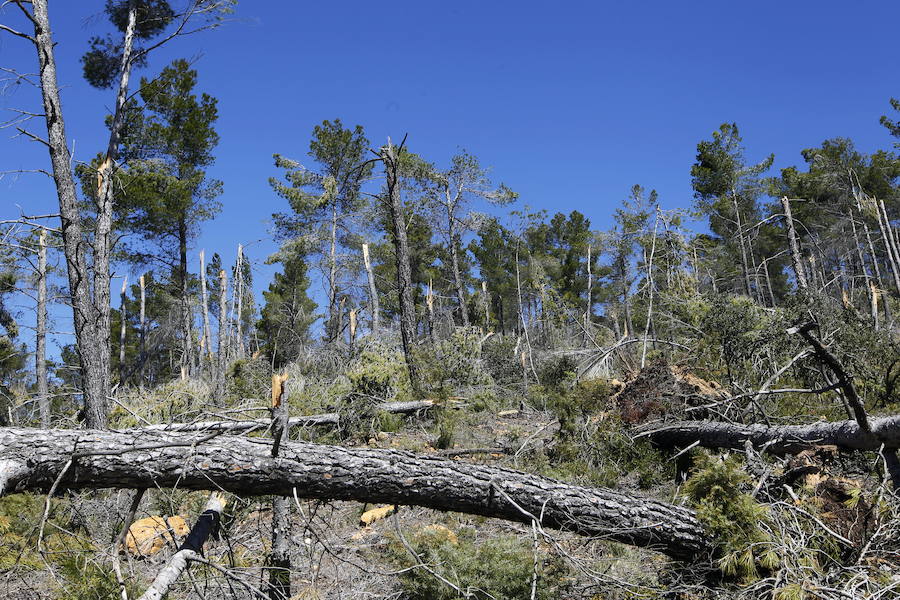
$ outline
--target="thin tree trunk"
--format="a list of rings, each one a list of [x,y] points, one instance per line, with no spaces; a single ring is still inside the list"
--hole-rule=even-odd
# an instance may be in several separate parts
[[[883,232],[888,253],[890,258],[893,271],[895,275],[895,281],[898,287],[898,292],[900,292],[900,249],[897,244],[883,200],[878,200],[876,206],[876,210],[879,210],[880,217],[883,218],[884,224]]]
[[[485,329],[488,330],[491,328],[490,315],[490,303],[491,301],[487,286],[487,282],[482,280],[481,284],[483,303],[485,323]]]
[[[112,184],[111,173],[117,154],[131,67],[131,55],[136,19],[136,1],[130,0],[120,68],[119,87],[106,156],[98,172],[97,225],[94,237],[93,276],[93,291],[89,282],[90,269],[85,250],[84,224],[81,217],[68,147],[57,81],[53,39],[49,18],[47,0],[33,0],[34,41],[38,55],[40,84],[48,135],[47,142],[60,209],[61,229],[66,259],[74,326],[81,365],[85,421],[89,427],[104,428],[107,422],[110,385],[110,275],[109,271],[112,216]]]
[[[888,231],[890,224],[883,221],[883,216],[878,201],[873,199],[878,219],[879,228],[882,235],[882,240],[885,247],[887,262],[893,276],[895,287],[900,293],[900,266],[895,258]]]
[[[216,378],[217,399],[221,402],[224,398],[225,394],[225,380],[227,360],[227,331],[228,327],[227,322],[227,274],[223,268],[219,273],[219,319],[217,348],[218,356],[218,364]]]
[[[455,289],[460,313],[461,323],[466,328],[469,324],[469,318],[466,303],[464,286],[461,275],[459,263],[458,248],[459,241],[458,236],[453,225],[453,216],[448,207],[450,251],[451,257],[451,265],[453,273]]]
[[[331,342],[336,340],[339,333],[337,323],[339,310],[337,306],[337,284],[336,280],[337,274],[336,252],[337,238],[337,206],[333,203],[332,208],[331,231],[329,257],[329,276],[328,280],[329,318],[326,330],[326,337],[327,341]]]
[[[201,297],[203,324],[203,344],[209,357],[210,363],[212,362],[212,355],[211,332],[208,307],[208,300],[206,274],[205,261],[205,250],[201,250],[199,254],[200,270]]]
[[[243,299],[245,292],[244,285],[245,281],[244,274],[244,265],[243,246],[239,243],[237,253],[237,260],[236,273],[234,283],[236,298],[235,333],[235,339],[236,357],[241,359],[244,355],[244,349],[242,324],[243,318]]]
[[[371,324],[372,333],[376,333],[379,329],[380,313],[380,305],[372,266],[369,253],[369,245],[365,242],[362,246],[364,264],[367,275],[370,302]]]
[[[123,279],[120,295],[120,325],[119,348],[119,385],[124,386],[126,369],[125,359],[126,353],[126,329],[127,325],[126,310],[127,274]]]
[[[146,319],[146,298],[145,275],[141,275],[139,279],[140,289],[140,314],[139,318],[140,322],[139,343],[140,349],[138,361],[141,361],[140,372],[141,384],[143,384],[143,378],[144,365],[146,358],[146,336],[147,332]]]
[[[592,270],[592,247],[589,243],[587,251],[587,293],[585,317],[585,336],[589,335],[592,318],[593,299],[592,296],[593,275]]]
[[[648,301],[648,310],[642,347],[641,362],[641,368],[643,369],[646,363],[647,343],[651,325],[654,295],[653,263],[655,252],[658,225],[659,221],[659,208],[657,207],[655,224],[652,239],[651,250],[648,263],[647,272],[647,280],[649,300]]]
[[[732,198],[735,215],[742,264],[742,268],[745,290],[750,299],[754,298],[750,281],[748,259],[743,235],[742,224],[736,191],[732,189]]]
[[[272,542],[267,567],[269,571],[268,593],[270,600],[288,600],[291,596],[290,571],[291,567],[290,552],[290,498],[282,495],[273,497],[272,532]],[[288,414],[288,406],[284,399],[286,375],[275,374],[272,378],[272,434],[274,441],[271,451],[271,457],[277,460],[280,447],[289,440]]]
[[[799,290],[806,291],[808,287],[805,271],[804,272],[798,238],[794,224],[790,202],[787,196],[782,196],[781,202],[785,216],[785,222],[792,265]]]
[[[39,234],[38,265],[36,331],[35,369],[41,427],[49,429],[51,421],[51,411],[46,356],[47,314],[47,257],[46,230],[42,228]]]
[[[387,182],[387,198],[392,224],[393,240],[395,248],[400,315],[400,326],[402,343],[412,388],[416,395],[421,394],[421,383],[416,362],[412,352],[415,336],[416,317],[412,294],[413,285],[410,262],[410,254],[407,237],[405,213],[401,195],[397,150],[388,139],[387,145],[381,148],[380,153],[384,164]]]

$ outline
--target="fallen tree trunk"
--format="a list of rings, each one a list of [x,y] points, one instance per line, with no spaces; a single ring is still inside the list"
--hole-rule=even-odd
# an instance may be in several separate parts
[[[748,425],[707,421],[691,421],[679,422],[640,431],[635,437],[645,437],[657,446],[669,448],[688,446],[695,443],[706,448],[743,449],[748,440],[755,448],[778,454],[795,452],[814,445],[834,445],[844,449],[876,451],[883,445],[888,449],[900,448],[900,415],[868,420],[872,432],[865,431],[855,420],[832,422],[819,422],[803,425],[783,425],[769,426],[761,424]]]
[[[276,495],[389,504],[406,504],[528,523],[536,519],[544,526],[654,549],[678,559],[702,560],[710,555],[714,546],[691,509],[648,498],[600,488],[584,488],[509,469],[473,464],[395,450],[339,447],[298,442],[283,442],[276,458],[271,456],[272,440],[211,434],[134,431],[60,430],[1,428],[0,433],[0,491],[48,491],[58,479],[60,488],[126,488],[175,487],[196,490],[222,490],[245,496]]]
[[[201,421],[188,423],[155,424],[135,429],[142,431],[177,432],[203,431],[214,432],[240,433],[254,430],[265,429],[271,425],[272,421],[267,419]],[[308,427],[332,425],[337,425],[340,421],[340,415],[336,412],[313,415],[309,415],[293,417],[288,420],[288,427]],[[377,406],[375,410],[398,414],[408,414],[433,407],[435,403],[429,400],[420,401],[394,402],[383,403]]]

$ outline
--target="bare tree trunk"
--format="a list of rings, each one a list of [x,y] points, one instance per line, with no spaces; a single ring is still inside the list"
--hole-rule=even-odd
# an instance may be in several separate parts
[[[592,248],[589,243],[587,251],[587,295],[585,317],[585,336],[589,335],[592,318],[593,299],[592,296],[593,275],[592,270]]]
[[[387,181],[387,198],[392,224],[393,239],[395,248],[400,312],[400,326],[402,343],[412,388],[415,394],[421,393],[421,382],[412,349],[415,339],[415,308],[412,296],[412,278],[410,262],[410,255],[407,237],[405,212],[401,196],[397,150],[388,139],[387,145],[381,148],[380,153],[385,169]]]
[[[648,302],[648,310],[642,347],[641,362],[641,368],[644,369],[646,362],[646,358],[648,338],[650,330],[652,318],[654,294],[653,263],[655,252],[658,225],[659,221],[659,208],[657,207],[651,247],[647,270],[647,282],[649,299]]]
[[[754,298],[750,280],[748,260],[744,239],[742,224],[736,191],[732,188],[732,198],[735,215],[738,239],[741,254],[742,268],[745,290],[747,294],[750,298]]]
[[[339,310],[337,306],[337,268],[336,255],[337,233],[337,206],[333,203],[332,208],[331,230],[329,258],[328,296],[329,304],[329,317],[326,329],[326,337],[327,341],[332,342],[336,340],[339,334],[337,323]]]
[[[485,327],[486,331],[491,329],[490,311],[490,303],[491,301],[487,286],[486,280],[481,282]]]
[[[428,290],[426,297],[427,321],[428,333],[429,337],[432,342],[436,341],[435,330],[434,294],[433,289],[432,280],[429,280]]]
[[[877,214],[879,227],[882,235],[882,240],[885,247],[887,262],[893,276],[895,287],[900,293],[900,268],[894,254],[894,250],[891,244],[889,231],[890,227],[890,223],[883,220],[887,216],[881,212],[879,201],[872,199],[875,204],[875,209]]]
[[[126,373],[125,357],[126,355],[126,326],[127,328],[126,310],[127,275],[124,276],[120,294],[120,325],[119,348],[119,386],[124,385]]]
[[[374,274],[369,253],[369,245],[365,242],[362,246],[364,264],[367,275],[370,302],[371,324],[372,333],[377,333],[379,328],[380,314],[380,305],[375,282]]]
[[[203,324],[203,346],[208,354],[211,364],[212,360],[211,329],[209,317],[205,259],[205,250],[201,250],[199,254],[200,270],[201,297]]]
[[[900,251],[892,229],[887,211],[883,200],[878,200],[876,206],[876,210],[878,210],[880,215],[880,219],[883,218],[884,224],[883,232],[893,271],[895,275],[895,280],[898,286],[898,292],[900,292]]]
[[[124,39],[116,104],[106,156],[98,172],[97,218],[91,264],[93,268],[93,291],[89,282],[90,269],[84,247],[85,239],[68,146],[57,81],[53,39],[49,18],[47,0],[33,0],[34,41],[38,55],[40,84],[48,133],[47,142],[60,209],[61,227],[73,312],[73,321],[81,365],[85,421],[89,427],[102,428],[107,424],[110,383],[110,249],[112,218],[112,172],[117,155],[131,68],[131,57],[136,18],[136,1],[130,0],[128,7],[128,19]]]
[[[187,490],[214,489],[248,496],[301,494],[305,498],[413,505],[503,519],[521,523],[539,522],[544,526],[654,549],[676,558],[699,562],[709,558],[713,543],[691,509],[638,495],[601,488],[585,488],[518,471],[396,450],[338,447],[299,442],[282,442],[277,459],[271,456],[271,441],[233,436],[209,440],[207,434],[158,434],[148,439],[146,433],[0,428],[0,493],[46,490],[57,480],[64,489],[124,487],[176,487]],[[77,459],[77,469],[62,470]]]
[[[224,269],[219,271],[219,320],[217,349],[218,357],[218,365],[216,375],[216,394],[217,398],[220,402],[224,399],[225,393],[225,382],[227,359],[227,331],[228,327],[227,322],[227,275]]]
[[[139,343],[140,349],[139,355],[141,384],[143,383],[143,367],[146,357],[146,336],[147,332],[146,317],[146,297],[145,276],[141,275],[139,279],[140,289],[140,339]]]
[[[451,264],[454,279],[454,283],[461,319],[461,324],[466,328],[469,324],[469,318],[466,303],[464,286],[461,275],[459,263],[458,249],[459,239],[453,224],[454,221],[452,213],[448,207],[449,232]]]
[[[38,265],[36,332],[35,368],[41,427],[49,429],[51,421],[51,411],[46,356],[47,314],[47,257],[46,230],[42,228],[39,234]]]
[[[798,288],[802,291],[806,291],[808,286],[805,273],[803,267],[798,239],[794,224],[790,202],[787,196],[782,196],[781,202],[785,216],[785,221],[793,270],[794,270]]]
[[[241,359],[244,355],[244,349],[242,324],[243,318],[243,299],[245,292],[244,285],[245,281],[244,274],[244,263],[243,246],[239,243],[237,252],[236,273],[233,285],[235,289],[236,299],[235,332],[235,341],[236,357]]]
[[[270,600],[288,600],[291,596],[290,571],[291,567],[290,552],[290,498],[285,496],[274,496],[273,501],[272,530],[272,544],[267,566],[269,573],[268,593]],[[275,374],[272,378],[272,434],[274,441],[270,455],[274,460],[278,457],[280,447],[289,440],[288,419],[289,415],[288,406],[284,400],[286,375]]]

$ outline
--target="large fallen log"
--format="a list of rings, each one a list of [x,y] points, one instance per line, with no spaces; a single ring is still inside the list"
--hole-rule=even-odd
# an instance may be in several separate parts
[[[282,443],[277,457],[271,457],[272,440],[213,434],[135,431],[59,430],[0,428],[0,491],[48,491],[58,480],[58,489],[175,487],[196,490],[222,490],[245,496],[278,495],[308,498],[419,506],[528,523],[535,517],[545,527],[567,530],[658,550],[676,559],[701,560],[709,555],[714,545],[691,509],[648,498],[600,488],[585,488],[518,471],[393,450],[341,447],[298,442]]]
[[[271,424],[271,418],[264,419],[202,421],[186,423],[155,424],[138,428],[143,431],[158,431],[177,432],[200,431],[238,433],[269,428]],[[288,421],[289,428],[336,425],[340,423],[340,414],[336,412],[292,417]],[[435,403],[429,400],[419,401],[390,402],[377,405],[375,410],[397,414],[406,414],[413,413],[433,407]]]
[[[669,448],[688,446],[695,443],[706,448],[720,448],[743,449],[748,440],[755,448],[778,454],[795,452],[814,445],[833,445],[850,450],[877,450],[883,445],[888,449],[900,448],[900,415],[869,419],[871,432],[865,432],[855,420],[832,422],[818,422],[801,425],[781,425],[769,426],[761,424],[748,425],[708,421],[685,421],[662,425],[651,425],[638,432],[635,437],[645,437],[657,446]]]

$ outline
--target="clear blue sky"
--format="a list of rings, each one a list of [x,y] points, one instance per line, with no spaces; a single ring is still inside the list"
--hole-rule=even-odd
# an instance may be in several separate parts
[[[408,132],[411,149],[440,164],[463,146],[494,167],[494,175],[520,193],[523,203],[553,212],[577,209],[587,215],[596,229],[609,227],[609,216],[634,183],[657,189],[666,208],[690,205],[690,171],[696,144],[724,121],[738,122],[751,161],[775,152],[777,168],[801,162],[799,151],[835,136],[852,137],[863,152],[890,147],[892,140],[878,123],[891,95],[899,96],[896,29],[900,19],[900,3],[887,1],[630,2],[399,1],[391,3],[242,0],[232,21],[220,30],[182,39],[152,57],[147,73],[153,74],[175,57],[198,57],[199,89],[219,98],[221,141],[211,175],[224,181],[223,212],[205,227],[197,246],[232,257],[237,243],[267,238],[267,218],[286,207],[268,188],[274,152],[305,159],[311,128],[324,119],[340,118],[347,124],[363,124],[373,145]],[[103,119],[113,100],[113,92],[92,90],[81,78],[79,60],[91,35],[107,31],[100,0],[49,0],[65,114],[77,160],[89,160],[104,145]],[[0,218],[17,214],[16,202],[28,212],[55,212],[53,188],[41,176],[28,175],[0,180]],[[0,169],[48,168],[45,149],[0,129]],[[36,70],[34,50],[23,40],[0,34],[0,66]],[[0,94],[0,108],[38,108],[37,97],[22,85]],[[273,247],[266,242],[249,248],[252,258],[260,261]],[[5,10],[0,22],[25,28],[14,9]],[[267,285],[272,269],[258,272],[257,288]]]

